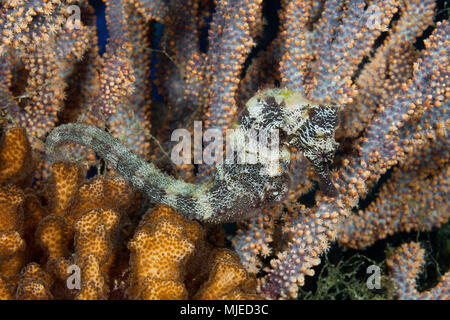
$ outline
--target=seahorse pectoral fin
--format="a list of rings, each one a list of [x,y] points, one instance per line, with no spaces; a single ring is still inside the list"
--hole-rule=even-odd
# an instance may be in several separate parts
[[[332,181],[331,173],[329,168],[328,165],[324,164],[320,168],[316,168],[316,171],[319,178],[319,186],[322,192],[329,197],[337,197],[339,193]]]

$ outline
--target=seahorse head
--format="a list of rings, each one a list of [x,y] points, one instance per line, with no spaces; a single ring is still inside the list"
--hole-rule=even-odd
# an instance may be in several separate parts
[[[284,121],[283,127],[287,136],[286,143],[289,147],[294,147],[301,150],[306,158],[312,163],[319,178],[319,183],[322,191],[331,196],[337,196],[337,191],[333,184],[331,179],[330,166],[333,164],[335,152],[338,146],[334,138],[337,127],[339,106],[335,104],[322,104],[314,102],[306,98],[298,91],[283,89],[278,92],[282,99],[279,104],[282,108]]]
[[[332,104],[325,105],[314,102],[306,98],[298,91],[286,89],[268,89],[257,93],[254,97],[247,102],[247,107],[241,121],[241,125],[258,129],[279,128],[284,135],[280,138],[280,143],[289,147],[300,149],[308,160],[312,163],[319,178],[321,188],[328,196],[336,196],[337,192],[331,180],[330,167],[333,162],[335,152],[338,146],[334,138],[337,126],[339,106]]]

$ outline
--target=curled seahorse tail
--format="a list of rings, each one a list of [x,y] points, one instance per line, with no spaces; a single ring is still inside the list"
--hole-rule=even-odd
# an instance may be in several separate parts
[[[145,161],[111,135],[97,127],[78,123],[71,123],[62,125],[54,129],[49,135],[46,140],[46,153],[47,159],[52,163],[65,160],[63,154],[59,151],[59,147],[65,143],[74,143],[86,146],[92,149],[122,176],[125,180],[129,181],[131,185],[141,192],[150,200],[155,203],[164,203],[173,207],[184,214],[189,218],[194,219],[202,219],[195,210],[195,206],[191,206],[183,205],[183,201],[191,204],[195,201],[192,198],[199,186],[177,180],[161,171],[151,163]],[[212,216],[213,212],[208,214]]]

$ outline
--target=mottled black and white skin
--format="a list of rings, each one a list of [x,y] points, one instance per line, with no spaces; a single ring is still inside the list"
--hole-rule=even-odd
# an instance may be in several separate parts
[[[77,123],[65,124],[54,129],[46,139],[46,153],[51,162],[66,160],[58,148],[65,143],[77,143],[91,148],[152,202],[156,204],[167,204],[190,219],[195,219],[210,223],[223,223],[243,220],[258,215],[265,206],[284,199],[289,189],[289,166],[290,158],[289,147],[299,148],[313,165],[319,178],[322,191],[329,196],[336,196],[337,192],[332,183],[329,167],[333,160],[337,144],[333,138],[337,126],[338,106],[317,104],[308,100],[298,93],[285,89],[269,89],[258,93],[248,101],[231,137],[232,142],[246,153],[256,152],[248,145],[248,130],[265,131],[269,133],[279,129],[279,153],[277,159],[271,158],[270,153],[265,157],[259,157],[257,163],[249,164],[224,161],[216,164],[216,173],[210,181],[200,184],[187,183],[164,173],[153,164],[142,159],[105,131],[93,126]]]

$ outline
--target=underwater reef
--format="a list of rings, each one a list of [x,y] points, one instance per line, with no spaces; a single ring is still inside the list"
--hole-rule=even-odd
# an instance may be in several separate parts
[[[449,300],[450,288],[449,170],[448,117],[450,86],[448,1],[422,0],[114,0],[95,1],[55,0],[0,0],[0,299],[144,299],[436,299]],[[228,139],[248,156],[263,155],[259,163],[221,162],[219,154],[228,147]],[[266,136],[275,129],[280,137],[267,139],[280,150],[278,157],[248,144],[255,129]],[[181,153],[184,163],[173,162],[178,146],[172,135],[178,130],[194,139]]]

